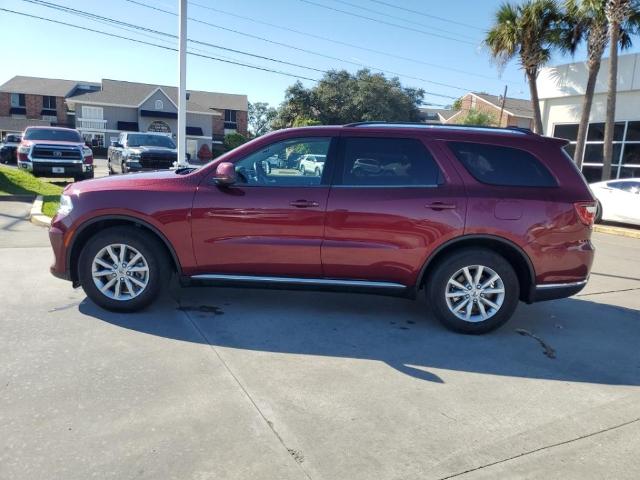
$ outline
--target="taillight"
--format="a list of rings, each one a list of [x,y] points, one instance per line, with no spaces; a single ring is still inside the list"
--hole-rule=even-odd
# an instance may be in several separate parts
[[[595,220],[596,215],[597,211],[597,206],[596,202],[575,202],[574,206],[580,220],[584,225],[588,226],[592,226]]]
[[[21,145],[17,148],[17,159],[20,161],[28,161],[28,156],[30,148],[29,146]]]

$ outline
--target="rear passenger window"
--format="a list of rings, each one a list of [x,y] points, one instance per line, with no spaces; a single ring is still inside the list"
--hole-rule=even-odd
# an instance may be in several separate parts
[[[344,138],[343,149],[344,154],[341,171],[336,183],[345,186],[433,186],[439,184],[440,172],[434,159],[420,141],[413,139],[381,138]]]
[[[558,184],[546,167],[530,153],[519,149],[493,145],[462,142],[448,143],[455,155],[473,177],[480,182],[487,184],[505,186],[542,187],[554,187]]]

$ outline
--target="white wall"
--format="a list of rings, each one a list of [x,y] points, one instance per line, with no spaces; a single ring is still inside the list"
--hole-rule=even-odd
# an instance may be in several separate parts
[[[578,123],[580,119],[584,92],[587,80],[587,70],[585,62],[581,62],[545,68],[541,71],[537,83],[539,91],[543,128],[545,135],[551,135],[553,131],[553,125],[557,123]],[[633,120],[640,120],[640,54],[632,54],[619,56],[618,77],[618,92],[616,104],[616,121]],[[590,115],[590,122],[605,122],[608,60],[603,59],[600,71],[597,78],[594,99]]]

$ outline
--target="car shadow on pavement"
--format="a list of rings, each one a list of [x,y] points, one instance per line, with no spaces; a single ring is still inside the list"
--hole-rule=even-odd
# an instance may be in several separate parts
[[[495,332],[481,336],[460,335],[444,329],[427,310],[424,300],[410,301],[402,299],[365,295],[223,288],[176,289],[174,299],[166,298],[143,312],[132,314],[121,314],[105,311],[86,299],[79,307],[82,313],[117,326],[146,334],[221,347],[287,354],[317,355],[380,361],[407,375],[432,382],[445,383],[441,370],[463,371],[484,374],[616,385],[640,385],[640,313],[636,310],[574,298],[529,305],[520,305],[511,321]],[[556,355],[549,355],[549,347]]]

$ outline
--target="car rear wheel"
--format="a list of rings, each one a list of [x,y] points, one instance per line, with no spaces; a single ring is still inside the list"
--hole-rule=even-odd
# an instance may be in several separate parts
[[[84,291],[93,302],[108,310],[130,312],[139,310],[147,306],[154,300],[169,277],[168,265],[164,250],[159,241],[150,235],[131,227],[113,227],[91,238],[82,250],[79,261],[79,279]]]
[[[490,250],[477,248],[460,250],[440,262],[427,280],[426,290],[429,302],[437,318],[448,328],[458,332],[472,334],[482,334],[498,328],[509,320],[517,305],[519,297],[519,285],[518,278],[512,266],[501,256]]]

